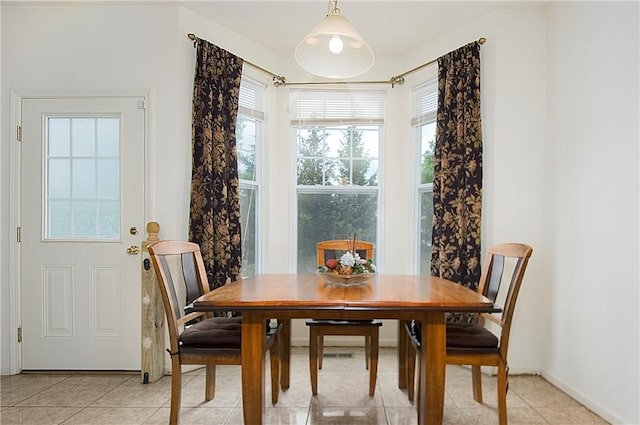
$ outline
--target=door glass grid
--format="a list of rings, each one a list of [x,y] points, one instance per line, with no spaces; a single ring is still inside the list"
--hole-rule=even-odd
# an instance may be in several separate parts
[[[118,240],[120,235],[120,117],[48,117],[46,123],[45,164],[45,207],[44,240]]]

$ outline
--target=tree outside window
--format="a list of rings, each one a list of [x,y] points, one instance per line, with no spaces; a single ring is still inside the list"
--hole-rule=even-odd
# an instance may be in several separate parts
[[[318,241],[334,239],[347,239],[357,234],[358,239],[375,243],[376,237],[378,198],[378,154],[380,126],[339,125],[337,126],[324,126],[302,127],[296,129],[297,150],[298,250],[297,264],[299,272],[312,272],[316,270],[316,245]]]

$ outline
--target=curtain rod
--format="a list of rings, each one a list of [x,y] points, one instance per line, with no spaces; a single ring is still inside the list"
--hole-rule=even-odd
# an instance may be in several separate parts
[[[400,85],[404,84],[404,77],[418,70],[437,62],[437,59],[432,60],[395,76],[393,76],[387,81],[378,80],[376,81],[329,81],[307,82],[287,82],[285,77],[274,73],[249,61],[243,59],[244,63],[245,63],[272,76],[273,85],[276,87],[298,85],[340,85],[363,84],[391,84],[393,89],[396,85]],[[194,42],[194,47],[196,47],[197,35],[188,32],[187,37]],[[486,37],[482,37],[477,40],[477,42],[482,45],[486,42]]]

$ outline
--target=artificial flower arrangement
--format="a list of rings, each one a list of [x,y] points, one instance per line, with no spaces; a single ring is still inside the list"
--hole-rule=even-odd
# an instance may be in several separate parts
[[[346,283],[353,277],[354,284],[357,280],[359,283],[364,282],[366,275],[372,275],[376,273],[376,267],[372,259],[367,259],[361,258],[355,248],[357,245],[357,239],[355,234],[353,240],[347,240],[347,251],[338,259],[328,259],[325,264],[318,267],[318,271],[325,276],[328,282],[333,283],[339,282]]]

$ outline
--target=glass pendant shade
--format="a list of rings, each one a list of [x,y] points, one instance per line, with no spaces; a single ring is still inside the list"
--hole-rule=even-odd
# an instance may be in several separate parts
[[[328,78],[343,79],[359,76],[369,70],[374,64],[374,53],[358,32],[339,11],[336,7],[332,12],[323,19],[297,46],[295,50],[295,59],[302,68],[315,75]]]

